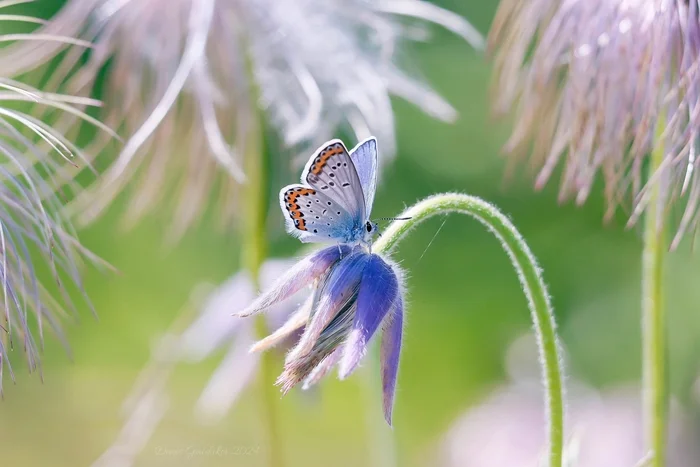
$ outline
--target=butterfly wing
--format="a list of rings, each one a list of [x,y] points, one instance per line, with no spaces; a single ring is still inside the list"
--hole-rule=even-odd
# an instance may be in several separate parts
[[[334,199],[314,188],[302,185],[290,185],[280,190],[280,204],[285,216],[287,232],[297,237],[303,242],[325,242],[332,241],[345,242],[354,225],[354,220],[350,213]]]
[[[371,212],[377,184],[378,154],[376,138],[370,137],[356,146],[350,153],[350,157],[353,162],[359,178],[364,196],[365,207],[366,215],[369,216]]]
[[[354,164],[344,144],[339,140],[335,139],[324,144],[310,159],[306,166],[302,175],[302,183],[307,183],[314,189],[330,198],[347,212],[353,220],[353,225],[362,225],[367,219],[364,195],[361,182]]]

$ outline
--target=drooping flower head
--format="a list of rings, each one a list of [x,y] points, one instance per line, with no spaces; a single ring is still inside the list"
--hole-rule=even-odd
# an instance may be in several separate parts
[[[71,0],[47,24],[37,30],[38,38],[59,35],[79,37],[95,44],[89,49],[53,41],[36,41],[8,46],[0,51],[0,68],[14,74],[30,70],[60,55],[61,60],[48,85],[79,95],[88,95],[96,90],[101,72],[105,71],[105,122],[130,136],[122,152],[95,187],[102,196],[96,199],[92,190],[84,192],[73,206],[85,221],[93,218],[137,175],[131,213],[134,220],[162,200],[172,201],[176,211],[174,232],[181,232],[198,217],[214,191],[220,189],[223,199],[231,200],[236,181],[244,179],[242,155],[247,151],[262,108],[288,147],[304,144],[315,146],[342,128],[354,132],[359,140],[375,133],[384,140],[386,157],[394,153],[395,133],[390,95],[402,97],[438,119],[454,120],[456,111],[426,85],[402,68],[399,50],[402,43],[415,37],[417,28],[436,23],[460,35],[478,47],[482,38],[466,21],[423,0],[199,0]],[[227,202],[223,220],[228,223],[236,211]]]
[[[287,355],[283,372],[277,381],[285,393],[301,382],[305,389],[315,384],[337,365],[340,379],[348,377],[357,367],[367,350],[370,340],[379,329],[383,330],[381,346],[381,368],[384,399],[384,413],[387,423],[391,424],[402,337],[404,307],[402,274],[396,265],[375,254],[370,253],[362,246],[335,245],[325,248],[303,259],[291,268],[269,289],[238,315],[245,316],[260,312],[312,283],[312,294],[278,331],[256,345],[254,349],[261,350],[292,332],[303,329],[299,342]]]
[[[562,199],[572,197],[580,204],[585,201],[597,176],[603,175],[610,216],[619,204],[633,199],[636,204],[631,223],[643,212],[648,202],[646,187],[656,184],[660,192],[656,200],[662,210],[681,197],[684,210],[674,242],[675,247],[685,231],[696,226],[700,191],[700,176],[697,169],[698,133],[700,126],[700,34],[699,3],[673,0],[539,0],[524,2],[508,0],[501,2],[490,38],[490,46],[495,55],[495,110],[500,113],[515,111],[515,127],[506,148],[510,154],[531,153],[530,165],[538,172],[536,186],[543,187],[559,163],[563,164],[560,194]],[[663,161],[653,175],[648,175],[649,153],[663,147]]]

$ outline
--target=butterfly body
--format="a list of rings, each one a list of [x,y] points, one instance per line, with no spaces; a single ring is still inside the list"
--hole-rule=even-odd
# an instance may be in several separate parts
[[[285,216],[287,231],[304,242],[329,242],[370,245],[378,227],[369,218],[376,188],[377,168],[377,148],[375,139],[371,138],[362,142],[349,152],[340,140],[331,140],[319,148],[310,158],[302,174],[301,184],[289,185],[280,191],[280,204]]]

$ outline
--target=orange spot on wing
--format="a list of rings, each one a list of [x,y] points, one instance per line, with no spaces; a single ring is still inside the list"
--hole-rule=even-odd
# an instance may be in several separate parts
[[[298,202],[299,197],[312,195],[316,194],[316,190],[299,187],[297,188],[293,188],[286,192],[284,198],[286,202],[286,207],[291,217],[295,222],[296,228],[303,231],[307,230],[301,209],[301,208]]]
[[[335,155],[342,154],[345,150],[342,145],[338,145],[327,148],[319,154],[311,168],[311,174],[318,175],[327,164],[328,160]]]

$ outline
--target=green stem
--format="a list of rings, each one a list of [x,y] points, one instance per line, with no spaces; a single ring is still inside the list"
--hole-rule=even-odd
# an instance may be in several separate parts
[[[450,193],[433,196],[422,201],[402,213],[400,217],[410,217],[409,221],[399,221],[392,223],[374,245],[375,251],[388,252],[394,248],[400,239],[419,223],[433,216],[454,212],[470,215],[487,227],[497,238],[508,255],[517,273],[527,300],[536,331],[546,397],[546,414],[548,442],[548,467],[561,467],[563,456],[564,427],[563,384],[562,378],[563,366],[553,312],[546,286],[542,278],[541,271],[532,253],[522,237],[506,216],[493,206],[477,197],[461,194]]]
[[[642,367],[645,446],[651,454],[651,467],[663,467],[666,463],[666,421],[667,411],[665,319],[665,312],[663,288],[664,278],[664,259],[666,251],[663,212],[659,203],[659,182],[651,183],[644,227],[644,240],[642,264]],[[663,145],[659,139],[657,146],[651,154],[650,174],[655,173],[661,165],[664,155]]]
[[[247,208],[245,230],[243,237],[242,253],[243,267],[248,270],[256,290],[260,292],[260,270],[267,254],[267,217],[270,195],[269,167],[270,163],[268,154],[264,147],[262,132],[262,118],[251,118],[246,129],[244,140],[240,146],[244,149],[245,172],[247,177],[244,194]],[[260,381],[261,389],[261,399],[264,415],[262,419],[265,426],[269,456],[267,465],[271,467],[283,467],[283,447],[277,410],[278,394],[275,384],[276,377],[275,370],[276,363],[272,352],[266,352],[261,355]],[[256,318],[256,336],[262,339],[270,333],[265,319],[262,315]],[[252,85],[250,106],[255,110],[251,114],[258,116],[257,105],[257,89]]]
[[[260,373],[261,396],[263,409],[264,414],[262,418],[267,434],[267,439],[269,448],[268,461],[267,465],[271,467],[280,467],[284,465],[283,458],[283,447],[279,424],[279,417],[277,409],[277,405],[279,398],[279,392],[275,383],[277,374],[279,370],[275,361],[273,352],[263,352],[261,356]],[[256,333],[258,337],[264,337],[269,335],[269,329],[262,315],[256,318]]]

